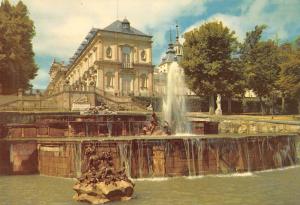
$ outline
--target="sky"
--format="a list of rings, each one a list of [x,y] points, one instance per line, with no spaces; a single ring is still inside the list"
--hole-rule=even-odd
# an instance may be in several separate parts
[[[294,40],[300,33],[300,0],[150,0],[50,0],[23,0],[29,10],[31,19],[35,22],[36,35],[33,40],[33,47],[35,54],[35,60],[39,67],[38,74],[36,78],[31,82],[36,89],[45,89],[49,82],[49,70],[54,58],[61,61],[68,63],[68,59],[72,56],[91,28],[103,28],[118,19],[121,20],[126,17],[130,22],[132,26],[145,33],[153,36],[153,64],[158,65],[167,48],[169,41],[169,30],[173,30],[173,39],[175,36],[175,26],[177,21],[180,27],[180,37],[184,33],[202,25],[203,23],[217,20],[223,22],[223,24],[236,32],[236,36],[241,43],[244,39],[246,32],[251,30],[257,25],[264,24],[268,26],[264,33],[263,38],[268,39],[278,39],[282,42]],[[15,3],[19,0],[13,0]]]

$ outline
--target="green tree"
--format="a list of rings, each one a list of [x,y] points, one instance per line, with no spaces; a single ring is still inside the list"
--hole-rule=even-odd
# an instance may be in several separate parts
[[[200,96],[205,95],[210,97],[210,106],[209,110],[210,114],[214,114],[214,96],[217,94],[225,95],[226,94],[232,94],[233,88],[237,87],[233,84],[238,82],[239,76],[239,71],[235,65],[232,58],[238,47],[238,43],[233,31],[228,28],[223,26],[222,22],[210,22],[184,34],[185,41],[183,47],[184,54],[181,62],[180,63],[184,70],[187,79],[187,83],[190,89]]]
[[[266,113],[265,112],[264,99],[273,99],[272,96],[277,89],[276,84],[278,77],[280,69],[279,64],[279,59],[278,48],[276,44],[271,40],[265,41],[261,41],[261,35],[266,26],[256,26],[254,31],[247,32],[245,41],[241,49],[241,57],[243,64],[245,68],[246,80],[248,89],[253,90],[258,97],[260,102],[262,114]]]
[[[281,61],[280,66],[281,68],[278,81],[277,80],[277,84],[282,94],[282,110],[284,113],[285,109],[285,98],[287,97],[292,98],[297,100],[298,104],[298,113],[300,113],[300,47],[296,46],[295,47],[290,43],[286,43],[280,46],[280,53]]]
[[[8,0],[3,0],[0,6],[0,83],[2,87],[4,93],[9,93],[16,92],[18,88],[28,89],[32,86],[28,83],[36,76],[37,66],[34,61],[34,53],[32,47],[32,39],[35,35],[35,31],[33,21],[29,17],[29,13],[26,7],[21,0],[15,5],[11,5]]]
[[[231,83],[228,83],[225,91],[224,95],[227,99],[227,106],[228,104],[227,112],[230,113],[231,113],[231,101],[233,97],[240,99],[242,99],[243,98],[245,93],[246,83],[244,73],[244,68],[241,60],[239,59],[241,58],[232,58],[232,64],[231,68],[233,72],[231,78]]]
[[[296,50],[300,49],[300,37],[299,35],[293,43],[294,50],[295,48]]]

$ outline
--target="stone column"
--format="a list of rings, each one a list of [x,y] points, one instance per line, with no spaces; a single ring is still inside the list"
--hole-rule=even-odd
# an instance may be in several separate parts
[[[149,96],[152,96],[153,94],[153,71],[151,71],[150,73],[149,71],[148,78],[148,88]]]
[[[104,75],[103,68],[102,70],[99,66],[98,70],[98,74],[97,72],[98,78],[98,87],[102,92],[104,89]]]
[[[89,102],[91,106],[95,106],[96,104],[96,99],[95,92],[92,92],[88,94],[89,96]],[[94,89],[95,91],[94,86],[89,86],[89,91],[93,91],[92,90],[94,91]]]
[[[18,108],[19,110],[23,110],[23,90],[24,89],[20,88],[18,90]]]
[[[115,82],[114,83],[115,87],[114,85],[114,94],[117,94],[119,96],[120,89],[119,86],[120,88],[119,81],[120,83],[119,75],[119,71],[117,68],[115,71],[114,77],[115,75],[114,80]]]
[[[64,110],[66,110],[70,111],[72,107],[71,100],[71,98],[70,91],[65,91],[63,94],[63,101],[60,107]]]
[[[100,41],[98,44],[98,47],[97,52],[98,52],[97,56],[97,60],[103,60],[103,45]]]
[[[138,96],[140,92],[138,91],[140,91],[139,84],[139,73],[137,72],[135,76],[134,75],[132,81],[133,79],[133,91],[135,96]]]
[[[152,66],[152,49],[150,47],[149,54],[149,62]]]
[[[213,94],[209,96],[209,114],[212,115],[214,114],[215,110],[215,106],[214,95]]]
[[[36,108],[39,108],[41,111],[41,94],[39,90],[36,94],[36,100],[38,101],[37,104]]]
[[[18,90],[18,99],[23,99],[23,90],[24,89],[20,88]]]
[[[140,48],[136,47],[136,63],[139,63],[139,56],[140,58],[139,53],[139,49]]]

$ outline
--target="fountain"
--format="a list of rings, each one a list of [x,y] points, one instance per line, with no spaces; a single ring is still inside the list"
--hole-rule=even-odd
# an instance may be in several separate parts
[[[177,62],[173,62],[170,66],[168,73],[167,80],[167,87],[166,96],[163,103],[163,116],[164,121],[168,123],[172,129],[172,132],[177,134],[182,133],[189,133],[189,129],[187,121],[185,117],[186,111],[185,92],[186,88],[183,68],[180,67]]]

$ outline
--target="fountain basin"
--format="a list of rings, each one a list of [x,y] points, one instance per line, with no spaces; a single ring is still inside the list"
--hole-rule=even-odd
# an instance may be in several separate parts
[[[108,151],[112,153],[116,169],[120,168],[122,164],[125,164],[126,170],[126,174],[132,178],[162,177],[181,176],[190,176],[214,174],[240,173],[279,168],[296,164],[299,144],[297,134],[274,134],[267,134],[237,135],[232,134],[180,136],[137,136],[115,137],[80,137],[58,138],[18,138],[2,139],[0,142],[1,157],[0,164],[0,173],[5,174],[24,174],[33,173],[52,176],[71,177],[78,177],[86,167],[83,152],[84,148],[90,144],[94,145],[99,152]]]

